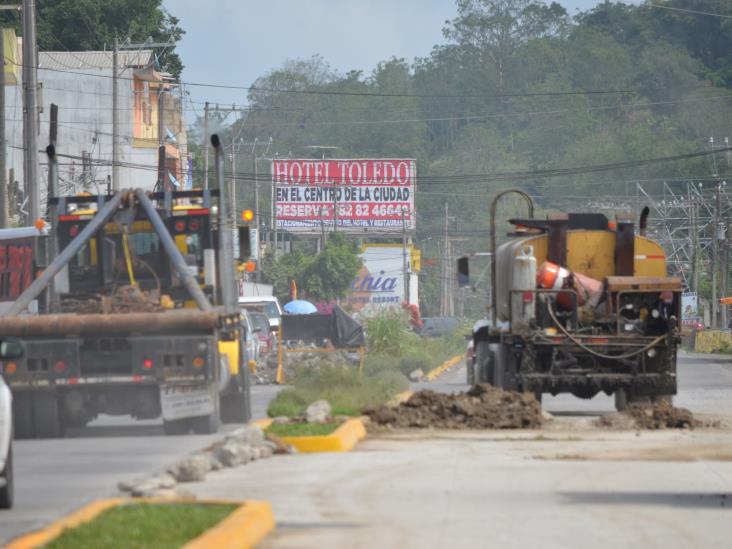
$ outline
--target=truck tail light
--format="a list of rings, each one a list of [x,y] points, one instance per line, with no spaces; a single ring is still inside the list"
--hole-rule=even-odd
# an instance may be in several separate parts
[[[522,297],[523,303],[531,303],[533,298],[533,293],[528,291],[527,292],[523,292]]]
[[[149,370],[153,368],[153,362],[152,360],[148,358],[143,360],[143,368],[147,370]]]
[[[4,371],[6,374],[10,375],[14,374],[17,370],[17,365],[16,363],[11,361],[5,364]]]
[[[192,362],[193,366],[197,369],[201,369],[205,364],[205,360],[204,358],[200,356],[195,356]]]
[[[65,373],[66,369],[66,364],[64,361],[60,360],[54,364],[54,371],[59,374]]]

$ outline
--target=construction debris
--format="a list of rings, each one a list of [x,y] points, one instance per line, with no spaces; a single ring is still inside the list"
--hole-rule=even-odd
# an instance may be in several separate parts
[[[73,298],[64,299],[61,303],[61,312],[65,313],[88,314],[123,314],[134,312],[159,312],[163,311],[157,291],[146,292],[135,286],[126,286],[118,287],[111,296],[96,294],[85,299]]]
[[[478,384],[466,393],[443,394],[428,390],[418,391],[406,401],[396,406],[381,406],[366,410],[365,414],[376,424],[398,428],[482,429],[521,429],[541,427],[543,421],[541,407],[539,403],[532,394],[500,390],[488,384]]]

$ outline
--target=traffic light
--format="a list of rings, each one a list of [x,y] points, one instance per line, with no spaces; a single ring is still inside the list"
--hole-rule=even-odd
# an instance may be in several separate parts
[[[244,225],[238,226],[239,240],[239,259],[242,261],[247,261],[252,259],[253,252],[251,239],[252,233],[252,229],[251,224],[254,219],[254,214],[252,210],[246,209],[243,210],[241,215]]]

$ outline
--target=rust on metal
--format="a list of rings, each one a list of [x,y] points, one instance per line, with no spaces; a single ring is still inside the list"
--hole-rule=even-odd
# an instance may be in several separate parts
[[[618,219],[616,233],[615,262],[615,274],[618,276],[634,276],[634,256],[635,244],[634,223]]]
[[[220,316],[214,312],[191,311],[174,311],[159,313],[97,314],[55,314],[36,316],[0,317],[0,333],[8,336],[25,337],[50,336],[117,335],[121,334],[140,333],[148,334],[177,332],[182,333],[211,333],[216,329]]]
[[[567,233],[569,222],[568,214],[558,214],[547,220],[548,228],[547,235],[548,241],[547,260],[558,265],[565,267],[567,266]]]
[[[607,291],[614,292],[632,290],[663,291],[681,291],[682,288],[681,279],[674,277],[651,277],[629,276],[611,276],[607,278]]]

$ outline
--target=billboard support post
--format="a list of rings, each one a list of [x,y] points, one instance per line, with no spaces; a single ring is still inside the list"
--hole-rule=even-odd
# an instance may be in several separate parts
[[[402,234],[403,268],[403,275],[404,293],[405,301],[407,304],[411,303],[410,298],[410,275],[408,266],[407,247],[407,238],[405,209],[403,208],[401,213],[402,221]]]

